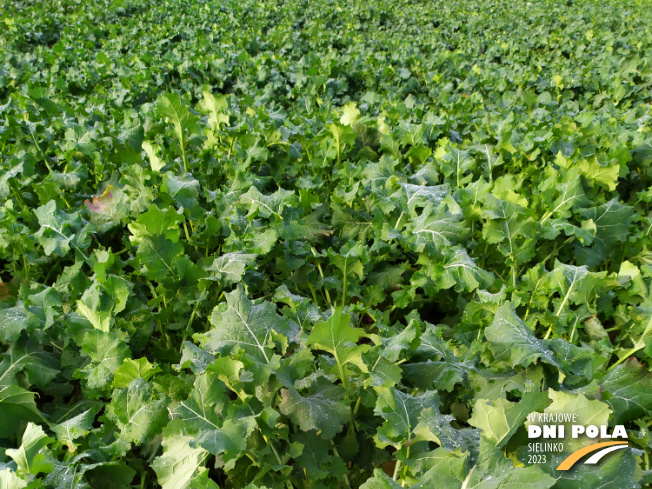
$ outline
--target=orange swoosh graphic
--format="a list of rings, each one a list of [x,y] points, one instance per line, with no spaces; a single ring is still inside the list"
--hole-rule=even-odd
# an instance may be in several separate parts
[[[615,441],[617,442],[605,442],[593,444],[576,451],[570,455],[558,466],[556,470],[567,470],[571,468],[574,464],[584,456],[590,453],[605,447],[616,445],[625,445],[629,442]]]

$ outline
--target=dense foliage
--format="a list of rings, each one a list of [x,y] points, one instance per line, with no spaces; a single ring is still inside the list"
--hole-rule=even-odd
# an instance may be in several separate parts
[[[652,364],[652,145],[652,10],[648,1],[392,1],[181,1],[2,0],[0,7],[0,464],[1,488],[366,488],[639,488],[651,484]],[[588,422],[626,425],[631,445],[599,465],[555,472],[563,454],[549,453],[545,464],[529,463],[524,422],[530,412],[578,412]]]

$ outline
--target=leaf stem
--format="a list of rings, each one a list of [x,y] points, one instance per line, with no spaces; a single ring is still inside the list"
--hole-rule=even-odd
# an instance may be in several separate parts
[[[402,211],[397,220],[395,226],[394,224],[394,228],[398,230],[398,226],[401,220],[404,215],[404,212]]]
[[[276,458],[279,465],[287,465],[282,462],[282,461],[273,443],[261,432],[263,438],[268,445],[271,449]],[[289,489],[293,489],[293,488],[290,482],[286,478],[285,483],[288,488]]]
[[[403,480],[407,475],[407,468],[408,468],[405,464],[403,467],[403,475],[402,473]],[[409,459],[410,453],[410,446],[407,446],[406,451],[406,459]],[[404,480],[401,482],[401,486],[404,486],[405,482]]]
[[[23,261],[23,265],[25,274],[25,278],[28,284],[29,282],[30,284],[29,275],[29,271],[28,264],[26,258],[26,256],[23,248],[21,246],[21,253]]]
[[[30,126],[30,132],[32,139],[42,158],[50,174],[51,172],[52,174],[52,170],[48,163],[48,162],[43,152],[37,142],[34,133]]]
[[[186,327],[187,332],[190,329],[193,321],[196,315],[199,306],[204,299],[206,295],[206,290],[208,289],[205,289],[201,294],[194,307]]]
[[[577,316],[572,329],[571,334],[568,341],[572,344],[573,342],[573,337],[576,331],[577,324],[579,320],[579,316]]]
[[[392,478],[395,482],[398,478],[398,473],[400,468],[402,464],[400,460],[398,458],[396,461],[395,467]]]
[[[540,222],[541,225],[549,218],[552,216],[552,212],[548,210],[549,211],[546,211],[542,217],[541,221]]]
[[[184,169],[185,172],[188,173],[187,162],[185,151],[185,147],[183,137],[183,135],[180,139],[180,144],[182,156],[183,163]]]
[[[347,474],[345,472],[344,475],[344,479],[347,487],[351,488],[350,482]],[[335,455],[337,457],[341,459],[341,458],[336,447],[334,443],[332,443],[333,452]]]
[[[331,300],[330,295],[326,287],[324,285],[324,291],[328,302],[331,308],[333,307],[332,301]],[[319,273],[323,281],[325,277],[320,262],[316,261]],[[315,251],[313,247],[313,255],[314,253],[316,258],[316,249]]]
[[[361,397],[358,397],[356,404],[353,411],[353,415],[354,417],[357,416],[358,411],[361,404]]]
[[[319,305],[319,302],[317,298],[316,292],[311,282],[308,281],[307,283],[312,295],[314,301],[316,305]]]

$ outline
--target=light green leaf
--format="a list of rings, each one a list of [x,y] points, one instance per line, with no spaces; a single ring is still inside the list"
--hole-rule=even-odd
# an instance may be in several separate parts
[[[201,468],[209,453],[201,447],[192,448],[189,444],[195,437],[185,434],[183,427],[183,421],[173,419],[163,431],[163,454],[155,458],[152,464],[152,468],[156,472],[158,482],[163,489],[188,489],[192,478]]]
[[[208,122],[209,126],[215,131],[219,130],[221,125],[229,123],[229,115],[227,114],[228,106],[226,97],[222,95],[218,96],[213,95],[208,88],[203,88],[202,93],[203,98],[198,105],[198,109],[205,113],[209,113]]]
[[[190,112],[177,93],[168,93],[160,96],[156,101],[154,112],[156,116],[164,118],[169,122],[173,124],[175,134],[183,146],[184,136],[185,133],[194,134],[199,134],[198,118],[192,114]]]
[[[140,377],[147,381],[155,374],[162,371],[159,367],[150,363],[146,357],[143,357],[133,361],[131,358],[126,358],[120,367],[115,371],[112,387],[114,388],[127,388],[133,380]]]
[[[596,426],[607,425],[612,411],[607,404],[596,399],[592,400],[587,399],[583,394],[566,393],[549,389],[548,395],[552,403],[543,410],[543,413],[555,416],[567,413],[571,413],[576,416],[576,422],[560,422],[556,424],[565,426],[564,432],[566,437],[557,441],[564,443],[564,452],[569,454],[593,442],[583,435],[577,438],[571,438],[571,426],[574,424],[587,426],[592,425]],[[526,426],[533,425],[544,425],[548,423],[540,423],[536,415],[532,422],[526,422]]]
[[[5,468],[0,471],[0,489],[22,489],[27,487],[27,482],[20,478],[14,471],[9,468]]]
[[[167,164],[157,156],[158,151],[159,153],[160,148],[159,146],[149,141],[145,141],[141,144],[144,151],[145,151],[149,159],[151,168],[155,172],[159,172],[163,167]]]
[[[46,436],[42,428],[34,423],[29,422],[24,432],[20,448],[16,449],[7,449],[5,453],[15,461],[18,467],[18,475],[24,475],[29,474],[36,475],[42,472],[49,472],[53,467],[53,463],[46,452],[41,451],[55,439]]]
[[[353,125],[359,117],[360,111],[356,107],[355,102],[349,102],[342,108],[343,114],[340,118],[340,123],[346,126]]]
[[[472,417],[467,421],[470,425],[482,430],[484,438],[498,448],[503,447],[518,429],[522,427],[523,422],[530,413],[543,410],[548,402],[548,396],[546,392],[540,393],[526,392],[518,403],[511,402],[503,398],[492,401],[484,399],[478,399],[475,403]]]

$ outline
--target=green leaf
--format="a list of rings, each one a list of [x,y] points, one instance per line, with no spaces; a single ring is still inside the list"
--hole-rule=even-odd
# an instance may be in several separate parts
[[[22,331],[36,328],[40,326],[40,322],[37,316],[26,309],[23,303],[19,302],[16,306],[4,309],[0,309],[0,341],[8,343],[17,341]]]
[[[34,236],[38,243],[42,245],[46,256],[54,254],[61,257],[68,253],[76,232],[81,228],[82,224],[81,219],[78,212],[73,214],[68,214],[60,209],[54,200],[50,200],[48,203],[36,209],[34,212],[38,220],[40,228]]]
[[[369,345],[356,345],[357,341],[364,335],[364,330],[350,326],[351,315],[342,313],[342,308],[335,308],[330,318],[326,321],[315,324],[307,340],[307,344],[315,349],[325,351],[334,356],[340,378],[347,389],[349,374],[348,364],[355,364],[363,373],[368,371],[361,355],[369,349]]]
[[[540,360],[555,366],[558,365],[551,353],[541,341],[537,339],[525,323],[518,317],[512,303],[508,301],[499,308],[491,325],[485,329],[485,336],[489,342],[489,347],[497,361],[506,361],[512,368],[517,366],[526,367]]]
[[[105,278],[103,283],[95,281],[84,293],[81,298],[77,303],[78,312],[89,320],[93,327],[104,332],[109,332],[110,328],[114,321],[114,316],[125,308],[130,294],[130,286],[123,278],[113,275]]]
[[[97,330],[92,330],[85,333],[83,337],[80,345],[86,356],[90,357],[90,362],[75,373],[76,378],[85,379],[88,386],[92,389],[106,390],[110,385],[113,379],[114,374],[122,364],[124,360],[130,356],[130,351],[128,346],[115,335]]]
[[[429,276],[433,279],[439,288],[444,289],[454,288],[458,292],[465,291],[470,292],[478,288],[487,288],[493,283],[494,279],[493,274],[479,267],[464,248],[458,247],[454,247],[451,252],[447,252],[445,261],[437,265],[429,272]]]
[[[474,159],[470,157],[469,151],[456,149],[449,144],[445,149],[442,145],[435,153],[435,159],[439,160],[441,172],[446,176],[451,185],[459,187],[468,182],[472,179],[471,171],[476,167],[476,163]]]
[[[417,206],[425,208],[430,204],[432,209],[437,209],[444,199],[451,191],[450,186],[446,184],[436,186],[416,185],[405,183],[400,183],[400,185],[405,191],[407,199],[406,201],[406,205],[410,212],[414,213]]]
[[[392,331],[392,336],[383,338],[382,343],[381,355],[391,362],[397,362],[402,352],[411,350],[418,342],[417,337],[418,339],[419,330],[417,325],[417,321],[410,321],[407,326],[401,330],[396,332]]]
[[[180,145],[184,166],[187,172],[187,163],[185,153],[185,143],[186,139],[183,134],[197,135],[201,132],[198,125],[198,118],[192,114],[184,104],[178,93],[167,93],[158,97],[154,109],[154,114],[158,117],[163,118],[173,125],[174,131]]]
[[[150,236],[142,239],[138,247],[137,256],[142,266],[142,271],[149,280],[162,281],[166,279],[177,275],[174,264],[175,259],[181,256],[184,249],[183,245],[178,242],[174,242],[162,236]]]
[[[340,432],[349,418],[350,408],[344,403],[345,391],[339,386],[334,385],[323,376],[319,376],[316,381],[312,382],[306,393],[302,395],[296,388],[281,389],[281,400],[279,404],[280,411],[291,418],[303,431],[317,430],[326,439],[330,439]]]
[[[37,346],[23,341],[11,345],[0,363],[0,386],[7,385],[13,385],[18,383],[18,376],[21,372],[27,377],[27,381],[31,384],[40,387],[45,387],[55,378],[60,371],[57,367],[58,363],[55,357]]]
[[[423,413],[428,408],[439,408],[440,400],[436,392],[426,391],[422,396],[414,397],[392,387],[381,392],[378,397],[374,411],[376,415],[381,416],[385,421],[378,430],[374,439],[378,447],[383,448],[389,445],[399,448],[414,438],[414,432]]]
[[[0,417],[4,422],[0,424],[0,438],[9,438],[19,430],[25,421],[46,422],[38,409],[34,400],[35,394],[20,387],[15,385],[10,385],[6,386],[0,386]]]
[[[562,299],[556,310],[555,315],[559,315],[569,299],[575,303],[579,302],[574,298],[578,295],[578,290],[582,288],[582,284],[589,275],[587,266],[577,267],[556,262],[554,271],[550,274],[551,280],[555,290],[558,291]]]
[[[204,348],[212,352],[227,353],[237,347],[242,349],[253,358],[262,361],[269,362],[273,349],[272,332],[291,338],[294,336],[292,326],[283,318],[276,313],[276,306],[270,302],[254,303],[247,298],[243,287],[239,285],[233,292],[226,294],[226,304],[222,303],[213,310],[210,320],[213,327],[208,333],[197,334],[193,336]]]
[[[435,442],[448,451],[454,451],[460,448],[464,451],[469,451],[473,448],[473,440],[479,436],[479,430],[466,428],[467,429],[459,429],[452,426],[451,422],[455,420],[454,416],[450,415],[442,415],[437,406],[427,408],[422,411],[419,423],[414,430],[418,440],[426,440]]]
[[[247,446],[247,438],[256,425],[253,416],[231,418],[229,411],[230,402],[225,385],[219,379],[219,374],[208,371],[196,377],[194,388],[188,399],[180,403],[174,412],[175,416],[181,418],[184,422],[185,431],[194,436],[193,446],[199,446],[215,455],[221,455],[225,462],[234,461]]]
[[[536,466],[521,468],[515,468],[510,470],[506,470],[495,477],[493,476],[494,472],[489,472],[484,476],[484,480],[479,480],[480,475],[478,474],[467,487],[477,489],[548,489],[554,486],[556,482],[556,478],[544,474],[540,468]]]
[[[95,418],[95,412],[92,410],[88,410],[63,422],[51,427],[51,430],[57,435],[57,440],[66,444],[71,452],[74,451],[75,447],[74,441],[79,438],[84,437],[93,429],[93,422]]]
[[[185,420],[185,427],[191,433],[197,433],[206,430],[218,429],[220,424],[224,419],[228,404],[228,397],[225,385],[220,381],[218,373],[206,372],[195,378],[194,388],[189,397],[186,401],[181,402],[179,406],[175,409],[175,413]]]
[[[459,207],[451,209],[450,206],[442,205],[435,209],[431,205],[427,205],[421,214],[410,221],[411,232],[417,236],[418,249],[423,249],[425,244],[432,243],[438,249],[457,243],[463,235],[464,229],[461,224],[464,217]]]
[[[360,486],[360,489],[400,489],[403,487],[386,474],[380,469],[374,469],[374,473],[373,477],[369,478],[365,483]]]
[[[344,461],[340,457],[332,455],[323,440],[310,431],[306,433],[298,433],[292,437],[293,442],[297,442],[302,444],[303,448],[300,456],[295,459],[296,466],[299,470],[303,470],[311,480],[316,481],[332,478],[338,479],[342,477],[347,471]]]
[[[621,204],[617,199],[613,199],[605,204],[596,207],[581,209],[579,212],[583,219],[592,222],[596,230],[596,235],[593,244],[591,248],[576,247],[576,255],[580,264],[584,264],[590,266],[598,265],[607,259],[611,248],[626,239],[630,224],[630,219],[633,212],[631,207]]]
[[[140,215],[136,221],[129,224],[128,227],[132,234],[130,241],[134,244],[139,244],[144,238],[162,236],[168,240],[175,242],[179,242],[179,224],[183,222],[184,218],[177,213],[172,207],[167,207],[162,210],[156,205],[151,205],[148,210]]]
[[[613,410],[615,423],[620,424],[639,419],[643,416],[652,414],[652,373],[643,365],[633,359],[631,359],[609,371],[598,383],[601,387],[603,399]]]
[[[218,377],[227,387],[238,395],[242,400],[248,396],[244,389],[247,383],[252,380],[250,372],[244,370],[245,364],[232,358],[225,357],[221,357],[214,360],[210,366],[210,371],[216,373]]]
[[[130,489],[133,479],[136,474],[135,470],[122,461],[95,464],[85,467],[89,470],[84,474],[86,479],[89,481],[93,489]],[[73,468],[71,476],[65,483],[70,484],[70,480],[76,475]],[[82,481],[83,489],[87,489],[85,482]],[[63,483],[60,487],[64,487]]]
[[[166,408],[169,401],[166,397],[155,392],[154,387],[144,379],[139,377],[132,381],[127,388],[115,390],[111,401],[107,408],[107,416],[116,423],[120,430],[120,438],[126,442],[142,444],[159,432],[168,421],[168,412]]]
[[[255,263],[257,255],[240,251],[240,252],[227,253],[215,259],[210,266],[205,269],[210,274],[202,279],[219,282],[222,288],[241,281],[247,267]]]
[[[622,450],[610,457],[606,457],[598,466],[583,464],[576,464],[572,470],[562,471],[556,471],[556,467],[562,462],[566,454],[548,456],[548,463],[541,466],[545,472],[556,480],[555,488],[564,489],[574,489],[578,487],[611,487],[621,489],[640,489],[642,481],[637,473],[640,469],[634,450]]]
[[[489,244],[499,244],[498,249],[503,256],[511,258],[515,263],[520,264],[524,263],[531,259],[534,254],[534,235],[536,227],[535,223],[532,219],[525,217],[525,208],[512,202],[495,198],[492,194],[488,194],[485,198],[487,207],[482,214],[486,221],[483,227],[483,236]]]
[[[468,459],[466,456],[460,457],[445,451],[448,456],[432,467],[421,477],[419,483],[410,487],[414,489],[430,488],[435,489],[461,489],[467,471]]]
[[[180,208],[189,209],[195,208],[198,204],[197,199],[199,195],[199,181],[194,178],[189,174],[178,176],[171,172],[167,172],[163,178],[161,190],[169,195]]]
[[[248,191],[240,196],[240,202],[249,205],[248,217],[256,213],[261,216],[269,218],[275,216],[281,220],[284,207],[292,207],[297,205],[297,199],[294,191],[287,191],[280,188],[271,195],[263,195],[256,187],[251,186]]]
[[[75,123],[73,126],[66,130],[65,135],[66,140],[70,149],[74,149],[82,153],[87,156],[90,156],[95,149],[96,145],[93,141],[96,139],[95,132],[90,130],[86,127],[81,126]]]

